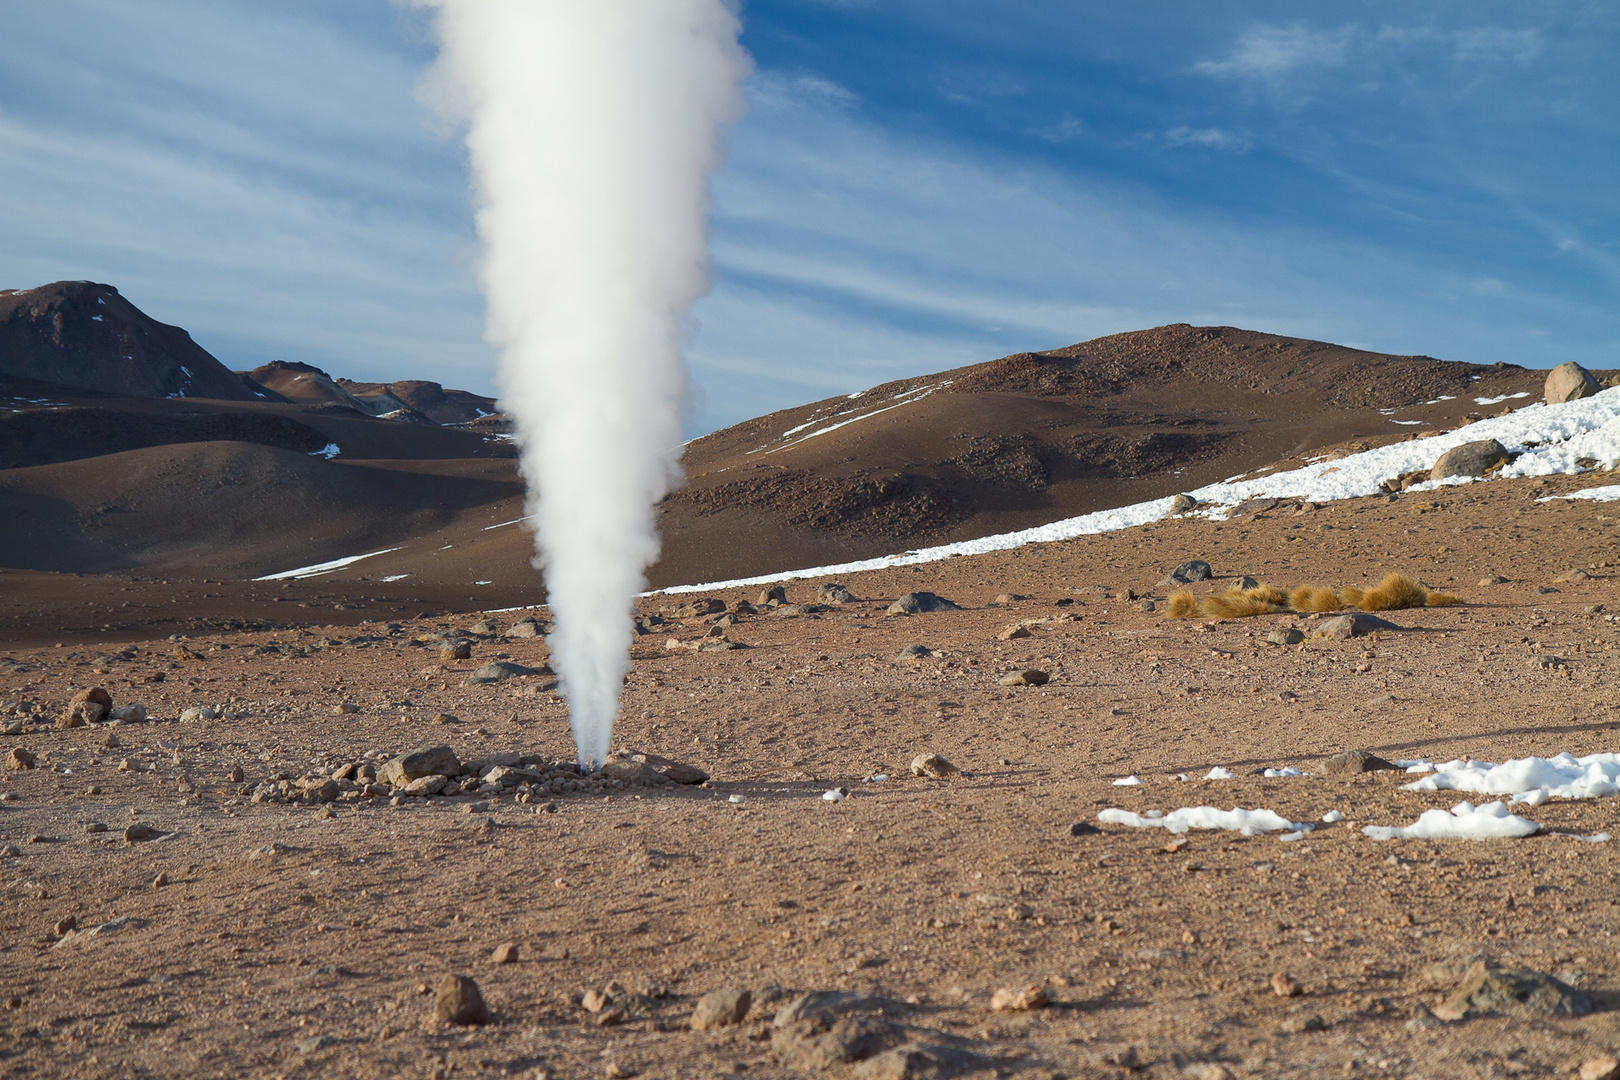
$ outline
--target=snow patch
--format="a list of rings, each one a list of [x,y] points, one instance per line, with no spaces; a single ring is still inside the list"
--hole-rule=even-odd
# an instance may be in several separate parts
[[[1489,398],[1481,397],[1477,397],[1473,399],[1475,404],[1480,405],[1489,405],[1498,404],[1511,399],[1521,399],[1530,396],[1528,392],[1519,392],[1511,394],[1504,394]]]
[[[1498,764],[1460,759],[1432,766],[1432,771],[1422,779],[1402,786],[1404,791],[1425,791],[1451,790],[1497,795],[1519,796],[1515,801],[1535,805],[1549,797],[1580,799],[1608,797],[1620,794],[1620,754],[1606,753],[1576,757],[1566,752],[1551,758],[1533,757],[1511,760]]]
[[[1113,786],[1140,786],[1143,782],[1140,778],[1134,775],[1113,780]]]
[[[1221,767],[1217,766],[1210,769],[1204,779],[1211,780],[1226,780],[1235,778],[1235,773]]]
[[[1285,767],[1281,768],[1269,768],[1265,770],[1262,775],[1267,778],[1282,778],[1295,777],[1304,775],[1303,771],[1294,767]]]
[[[411,575],[407,574],[396,574],[394,575],[388,575],[381,578],[381,581],[385,583],[390,583],[406,579]]]
[[[1098,816],[1101,822],[1139,828],[1163,828],[1172,833],[1184,833],[1191,829],[1236,831],[1251,836],[1266,832],[1308,832],[1313,827],[1309,824],[1292,822],[1270,810],[1264,809],[1247,810],[1239,808],[1224,811],[1208,806],[1177,809],[1166,815],[1156,811],[1139,814],[1115,808],[1104,809]]]
[[[308,578],[325,574],[344,568],[364,559],[400,550],[396,547],[359,555],[341,558],[255,578],[250,580],[259,581],[270,581]]]
[[[329,443],[319,450],[309,452],[307,456],[319,456],[329,461],[340,454],[340,447],[335,443]]]
[[[1468,839],[1517,838],[1533,835],[1541,829],[1535,822],[1513,815],[1502,801],[1494,801],[1477,807],[1469,802],[1460,802],[1449,811],[1435,809],[1424,812],[1413,825],[1405,827],[1365,826],[1361,831],[1374,840],[1407,839]]]
[[[1547,502],[1559,499],[1583,499],[1603,502],[1620,501],[1620,485],[1608,485],[1584,489],[1566,494],[1538,498],[1536,502]]]

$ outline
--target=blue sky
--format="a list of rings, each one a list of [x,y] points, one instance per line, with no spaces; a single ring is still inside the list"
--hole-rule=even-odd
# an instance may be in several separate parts
[[[1602,3],[1154,3],[765,0],[744,5],[745,41],[758,66],[726,166],[714,181],[715,291],[700,304],[690,353],[697,389],[692,432],[889,379],[1166,322],[1220,323],[1452,359],[1620,367],[1620,109],[1620,9]],[[468,269],[475,255],[460,147],[419,102],[414,87],[433,52],[420,15],[382,1],[56,0],[9,6],[0,47],[0,288],[80,276],[112,282],[155,317],[180,325],[233,368],[284,357],[359,379],[420,377],[487,391],[493,362],[481,341],[481,304]]]

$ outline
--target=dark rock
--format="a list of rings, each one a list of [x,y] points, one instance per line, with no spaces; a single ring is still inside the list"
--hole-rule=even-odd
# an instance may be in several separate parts
[[[1265,640],[1269,643],[1281,646],[1290,646],[1302,643],[1305,639],[1305,635],[1299,629],[1291,627],[1273,629],[1266,636]]]
[[[440,649],[440,660],[447,662],[470,659],[472,654],[470,642],[464,641],[446,642]]]
[[[845,604],[858,602],[858,598],[844,586],[838,583],[824,583],[818,587],[816,600],[820,603],[829,604]]]
[[[931,592],[911,592],[900,597],[887,610],[887,615],[911,615],[960,610],[957,604]]]
[[[856,1080],[947,1080],[962,1073],[984,1069],[991,1063],[968,1051],[950,1046],[910,1041],[877,1054],[856,1066],[854,1073]]]
[[[1466,443],[1452,448],[1442,454],[1431,469],[1429,475],[1430,480],[1438,480],[1450,477],[1482,477],[1495,465],[1508,459],[1509,455],[1505,447],[1494,439]]]
[[[1201,560],[1189,560],[1179,565],[1164,579],[1160,583],[1160,587],[1177,587],[1212,578],[1212,569],[1209,563]]]
[[[915,776],[939,779],[960,775],[960,769],[939,754],[925,753],[916,756],[910,764],[910,771]]]
[[[660,772],[651,766],[643,762],[633,760],[621,754],[611,754],[602,764],[600,772],[603,778],[617,780],[627,784],[641,786],[659,786],[667,782]]]
[[[1399,771],[1397,766],[1382,758],[1361,750],[1348,750],[1331,756],[1324,760],[1320,768],[1321,774],[1333,776],[1355,775],[1368,772],[1381,771]]]
[[[438,985],[435,1009],[435,1016],[438,1022],[467,1026],[489,1023],[490,1013],[477,984],[472,978],[461,975],[446,974]]]
[[[461,764],[451,746],[420,746],[387,762],[378,773],[379,781],[397,788],[404,787],[414,780],[430,775],[449,776],[460,775]]]
[[[1326,620],[1319,626],[1314,636],[1335,640],[1344,640],[1356,637],[1363,637],[1379,631],[1397,631],[1403,629],[1398,626],[1376,616],[1363,612],[1354,612]]]
[[[1593,1002],[1584,994],[1546,973],[1515,969],[1491,970],[1483,959],[1472,967],[1457,990],[1433,1012],[1440,1019],[1453,1021],[1476,1015],[1514,1015],[1523,1017],[1574,1016],[1590,1014]]]
[[[514,678],[548,673],[541,669],[532,669],[518,664],[505,661],[495,661],[478,666],[465,681],[467,685],[488,684],[495,683]]]
[[[669,613],[676,619],[689,619],[711,614],[718,614],[725,611],[725,605],[722,601],[711,598],[697,598],[687,602]]]
[[[153,840],[165,834],[156,828],[140,823],[136,823],[126,828],[122,837],[126,843],[135,843]]]
[[[920,644],[908,644],[900,649],[896,657],[897,660],[919,659],[931,655],[931,650]]]
[[[515,623],[504,632],[504,637],[514,639],[530,639],[543,636],[544,630],[535,618],[529,617]]]
[[[779,586],[773,586],[760,592],[755,603],[761,607],[767,606],[773,601],[780,603],[786,603],[785,587]]]
[[[1595,395],[1604,389],[1592,373],[1580,365],[1573,362],[1567,362],[1550,369],[1544,384],[1544,400],[1550,404],[1566,402]]]
[[[1178,494],[1172,500],[1170,512],[1176,515],[1183,514],[1192,510],[1198,506],[1198,501],[1187,494]]]
[[[21,771],[30,770],[36,767],[37,759],[35,754],[23,747],[13,747],[7,756],[4,768],[9,771]]]
[[[1068,832],[1071,837],[1077,837],[1095,835],[1100,835],[1101,831],[1098,827],[1086,822],[1078,822],[1073,824],[1069,827]]]
[[[492,962],[496,964],[508,964],[518,962],[520,950],[518,944],[510,942],[498,945],[491,955]]]
[[[697,785],[710,780],[710,774],[695,765],[679,762],[659,755],[642,752],[628,752],[624,755],[631,761],[644,764],[653,769],[667,780],[681,785]]]

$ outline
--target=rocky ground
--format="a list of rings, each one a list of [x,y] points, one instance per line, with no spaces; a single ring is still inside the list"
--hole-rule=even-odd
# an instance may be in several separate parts
[[[1564,1074],[1620,1049],[1615,844],[1576,839],[1617,829],[1614,798],[1515,808],[1544,827],[1525,840],[1374,842],[1360,825],[1404,825],[1457,796],[1402,792],[1403,773],[1318,773],[1341,750],[1436,760],[1618,750],[1615,507],[1538,499],[1593,481],[1558,478],[1272,511],[1230,522],[1170,521],[1130,532],[840,579],[858,601],[816,609],[817,582],[789,584],[783,608],[736,612],[758,589],[717,594],[734,621],[715,634],[687,597],[652,597],[614,743],[650,756],[592,780],[565,768],[573,749],[541,637],[505,636],[528,612],[241,630],[104,645],[15,646],[0,654],[1,749],[12,757],[0,783],[0,1075],[21,1076],[683,1077],[688,1076],[1495,1076]],[[1401,629],[1372,638],[1270,645],[1269,633],[1322,622],[1288,614],[1222,622],[1165,620],[1161,578],[1192,557],[1210,561],[1221,589],[1243,574],[1279,584],[1367,585],[1395,569],[1462,596],[1460,606],[1383,613]],[[1293,822],[1343,814],[1300,839],[1100,824],[1105,807],[1140,812],[1204,805],[1272,810]],[[102,686],[125,720],[58,728],[77,691]],[[888,617],[894,599],[924,589],[952,599],[962,610]],[[440,1010],[479,1020],[478,1003],[439,990],[450,974],[475,980],[489,1023],[443,1023]],[[911,776],[909,763],[928,752],[957,765],[961,775]],[[666,759],[700,767],[705,783],[665,783]],[[1046,685],[1001,686],[1006,673],[1047,672]],[[1490,966],[1560,979],[1515,984]],[[415,764],[395,760],[422,746],[450,748]],[[1286,765],[1306,775],[1267,779],[1259,771]]]

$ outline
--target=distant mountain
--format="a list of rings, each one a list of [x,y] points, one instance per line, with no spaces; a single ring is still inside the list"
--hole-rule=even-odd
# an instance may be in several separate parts
[[[467,424],[496,414],[496,403],[494,399],[461,390],[446,389],[439,383],[421,380],[403,380],[386,383],[363,383],[339,378],[338,385],[361,400],[395,401],[438,424]],[[384,409],[375,415],[382,415],[389,410]]]
[[[118,293],[114,286],[84,281],[61,281],[26,290],[0,290],[0,374],[131,397],[156,398],[200,398],[237,401],[266,399],[191,339],[186,330],[154,321]]]

